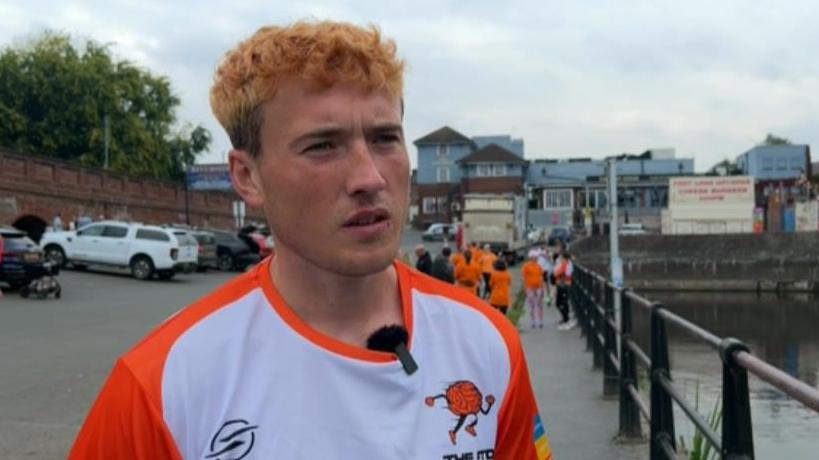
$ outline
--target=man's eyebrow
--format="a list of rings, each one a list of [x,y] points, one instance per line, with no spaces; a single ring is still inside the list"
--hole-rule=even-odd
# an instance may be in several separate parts
[[[324,139],[336,137],[345,133],[345,130],[336,126],[327,126],[325,127],[321,127],[303,134],[291,142],[289,146],[294,147],[303,142],[313,139]]]
[[[402,124],[398,123],[392,123],[388,122],[386,123],[382,123],[374,125],[367,130],[367,131],[379,133],[397,131],[401,132],[403,135],[403,128]]]

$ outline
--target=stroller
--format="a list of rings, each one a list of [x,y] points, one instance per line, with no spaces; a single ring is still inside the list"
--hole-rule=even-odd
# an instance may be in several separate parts
[[[20,289],[20,294],[22,298],[27,298],[32,295],[40,299],[44,299],[53,293],[58,300],[61,296],[61,286],[56,277],[59,272],[59,268],[55,265],[51,263],[45,263],[43,266],[43,271],[41,276],[31,281],[28,285],[24,286]]]

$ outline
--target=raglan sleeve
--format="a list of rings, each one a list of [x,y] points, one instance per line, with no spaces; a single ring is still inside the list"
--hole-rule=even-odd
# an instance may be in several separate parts
[[[511,364],[510,383],[499,414],[498,432],[494,456],[496,460],[553,460],[551,448],[538,409],[530,379],[527,365],[519,337],[516,333],[510,344],[511,348],[510,352]]]
[[[147,392],[124,362],[119,359],[87,417],[69,454],[69,460],[117,459],[176,460],[182,458],[170,432],[163,420],[160,408],[152,401]]]

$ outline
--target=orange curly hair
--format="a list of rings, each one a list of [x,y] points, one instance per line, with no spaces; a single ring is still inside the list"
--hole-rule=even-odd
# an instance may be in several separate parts
[[[373,25],[366,29],[346,23],[325,22],[299,22],[284,27],[272,26],[262,27],[248,39],[226,54],[216,72],[210,94],[210,103],[214,115],[226,131],[234,148],[245,150],[255,157],[261,150],[259,131],[263,122],[261,106],[273,98],[283,81],[295,78],[303,80],[322,90],[339,83],[352,83],[370,91],[385,89],[392,97],[401,97],[403,90],[404,61],[398,58],[394,41],[382,39],[379,29]]]

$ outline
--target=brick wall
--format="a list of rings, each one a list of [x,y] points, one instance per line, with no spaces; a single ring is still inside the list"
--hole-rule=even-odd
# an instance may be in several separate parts
[[[57,212],[62,213],[63,222],[70,222],[84,213],[96,220],[100,215],[110,219],[127,219],[152,224],[185,222],[185,191],[183,186],[173,183],[131,177],[45,158],[21,155],[0,150],[0,224],[10,225],[21,216],[35,215],[49,223]],[[234,193],[189,191],[189,212],[192,225],[231,229],[234,225],[232,202],[239,199]],[[246,220],[264,221],[261,211],[248,208]]]

